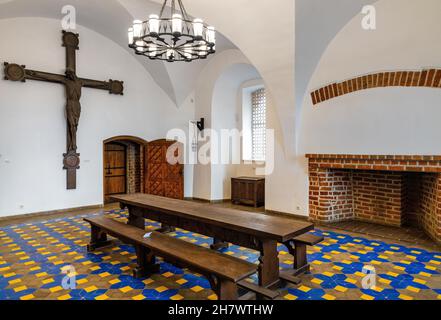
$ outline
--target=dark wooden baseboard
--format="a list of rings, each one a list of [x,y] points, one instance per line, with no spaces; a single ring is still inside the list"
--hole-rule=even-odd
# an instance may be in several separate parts
[[[34,218],[38,218],[55,215],[60,214],[64,214],[75,211],[79,211],[94,210],[101,209],[105,206],[103,205],[90,205],[92,206],[87,206],[64,209],[47,211],[46,211],[31,213],[16,215],[10,216],[0,217],[0,221],[8,221],[25,219]]]

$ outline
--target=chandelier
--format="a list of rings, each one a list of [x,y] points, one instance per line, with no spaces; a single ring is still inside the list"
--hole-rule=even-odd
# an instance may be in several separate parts
[[[129,47],[135,50],[136,54],[145,56],[152,60],[161,60],[170,62],[181,61],[189,62],[199,59],[206,59],[208,55],[215,53],[216,34],[214,27],[206,25],[203,20],[198,18],[191,21],[181,0],[171,0],[170,13],[169,17],[164,16],[165,9],[169,0],[164,0],[161,10],[159,15],[155,14],[151,14],[147,21],[135,20],[128,32]],[[176,7],[176,1],[179,7],[179,12]]]

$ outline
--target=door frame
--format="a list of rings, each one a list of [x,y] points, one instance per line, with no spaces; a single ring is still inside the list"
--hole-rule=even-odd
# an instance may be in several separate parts
[[[104,164],[105,154],[105,145],[109,143],[116,142],[114,143],[122,142],[122,143],[126,142],[137,143],[140,147],[140,156],[142,160],[143,165],[145,161],[144,162],[145,153],[144,151],[147,147],[148,141],[141,138],[135,136],[125,135],[118,136],[112,137],[103,141],[102,146],[102,159],[103,179],[102,177],[103,189],[102,193],[103,195],[103,204],[105,204],[105,168]],[[141,181],[141,192],[144,192],[144,177],[147,175],[144,169],[140,177]],[[126,169],[126,184],[128,180],[127,178],[128,172]]]

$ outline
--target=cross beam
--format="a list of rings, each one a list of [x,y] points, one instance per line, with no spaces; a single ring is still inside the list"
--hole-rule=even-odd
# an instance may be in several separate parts
[[[66,97],[67,139],[67,152],[63,154],[63,167],[67,172],[67,190],[76,189],[76,172],[80,167],[80,155],[77,151],[77,142],[76,137],[81,111],[81,103],[80,105],[81,92],[83,87],[104,90],[108,91],[110,94],[123,95],[124,87],[123,82],[111,79],[108,81],[100,81],[83,78],[78,78],[76,74],[76,51],[79,50],[79,35],[71,32],[62,31],[62,46],[66,48],[66,71],[64,75],[50,73],[28,69],[23,65],[4,63],[4,67],[5,80],[25,82],[27,80],[31,80],[42,81],[61,84],[65,85]]]

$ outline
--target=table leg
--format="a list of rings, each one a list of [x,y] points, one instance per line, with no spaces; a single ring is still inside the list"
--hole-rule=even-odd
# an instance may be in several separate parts
[[[176,228],[165,224],[161,224],[161,228],[158,230],[157,231],[157,232],[164,233],[168,233],[175,232],[176,230]]]
[[[144,230],[145,228],[145,218],[141,215],[143,214],[137,214],[136,210],[134,208],[128,207],[129,214],[128,223],[126,223],[130,225]]]
[[[279,276],[279,261],[277,247],[277,241],[269,240],[262,240],[259,244],[260,257],[259,258],[259,266],[258,270],[259,276],[259,285],[266,288],[272,287],[277,285],[280,281]]]
[[[307,248],[306,244],[296,242],[292,241],[289,241],[284,243],[285,247],[287,248],[289,252],[294,258],[294,265],[293,263],[294,272],[293,274],[294,276],[309,272],[310,272],[310,266],[307,260]]]
[[[107,234],[100,229],[99,227],[92,225],[91,228],[91,240],[89,244],[87,246],[87,250],[88,252],[92,252],[96,250],[97,249],[108,246],[112,243],[107,238]]]

